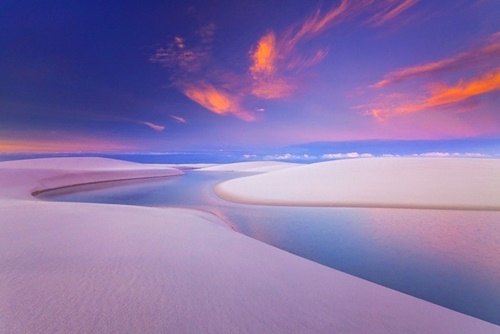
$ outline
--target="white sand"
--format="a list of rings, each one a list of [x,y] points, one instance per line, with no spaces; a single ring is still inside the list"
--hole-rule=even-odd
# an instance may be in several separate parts
[[[360,207],[397,207],[420,208],[489,210],[500,210],[500,159],[428,158],[370,158],[368,159],[342,160],[314,164],[258,175],[230,180],[217,185],[215,189],[216,193],[224,199],[237,202],[268,205],[335,206]]]
[[[292,167],[301,166],[301,164],[273,161],[252,161],[250,162],[241,162],[237,163],[223,164],[205,168],[199,169],[202,171],[214,171],[237,172],[260,172],[258,173],[268,172],[285,169]]]
[[[20,161],[0,164],[0,333],[498,333],[499,327],[368,282],[287,253],[232,231],[218,218],[211,214],[194,210],[80,203],[59,203],[38,201],[29,195],[33,189],[38,189],[47,179],[56,180],[58,185],[95,181],[104,175],[109,178],[122,178],[126,172],[135,177],[150,176],[150,167],[105,160],[79,160],[76,167],[71,160],[45,161],[43,168],[29,168],[41,162]],[[112,169],[118,169],[115,177]],[[165,169],[167,174],[175,171]]]
[[[103,158],[45,158],[40,159],[0,162],[0,186],[5,189],[0,194],[0,199],[7,194],[8,198],[15,198],[32,199],[31,193],[38,192],[42,190],[63,187],[68,185],[140,178],[149,178],[181,175],[185,174],[177,169],[159,165],[149,165]]]

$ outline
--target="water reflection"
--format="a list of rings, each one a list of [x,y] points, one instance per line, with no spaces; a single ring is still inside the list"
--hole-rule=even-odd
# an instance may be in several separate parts
[[[78,187],[78,192],[64,190],[44,195],[52,200],[127,204],[153,206],[193,207],[211,211],[229,221],[240,232],[277,247],[328,266],[458,311],[495,323],[500,325],[500,263],[498,259],[500,252],[500,212],[398,209],[284,207],[244,205],[227,202],[220,199],[212,192],[212,185],[224,180],[248,174],[215,172],[188,171],[185,176],[143,181],[129,181]]]

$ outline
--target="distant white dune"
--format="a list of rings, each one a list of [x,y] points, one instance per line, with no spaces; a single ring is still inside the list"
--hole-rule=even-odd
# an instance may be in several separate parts
[[[294,163],[281,162],[273,161],[252,161],[250,162],[244,162],[225,164],[199,169],[202,171],[220,171],[243,172],[268,172],[285,169],[292,167],[300,166],[300,164]]]
[[[0,333],[323,333],[499,333],[497,326],[380,286],[293,255],[234,232],[213,214],[197,210],[83,203],[60,203],[37,200],[30,195],[33,189],[115,179],[180,174],[173,169],[108,160],[79,158],[0,163]]]
[[[369,158],[367,159],[342,160],[320,163],[282,170],[269,173],[230,180],[217,185],[215,189],[216,194],[225,199],[236,202],[269,205],[334,206],[361,207],[397,207],[420,208],[489,210],[500,210],[500,160],[492,159],[442,158]]]
[[[74,158],[49,158],[1,162],[0,169],[3,185],[10,194],[10,198],[14,198],[14,193],[21,198],[30,198],[32,193],[39,192],[43,190],[57,188],[75,184],[92,183],[107,181],[143,178],[149,178],[181,175],[185,174],[181,170],[161,165],[150,165],[104,158]]]

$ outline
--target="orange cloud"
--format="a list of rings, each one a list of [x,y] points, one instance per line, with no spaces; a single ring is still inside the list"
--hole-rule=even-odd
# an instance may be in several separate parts
[[[383,77],[385,78],[372,86],[372,87],[381,88],[410,79],[427,76],[432,74],[455,70],[460,70],[478,66],[482,63],[486,63],[500,59],[500,34],[498,33],[490,37],[488,44],[481,47],[463,52],[453,57],[417,66],[410,67],[389,73]]]
[[[250,52],[251,65],[249,69],[250,74],[253,79],[251,93],[255,96],[265,99],[274,99],[283,98],[292,95],[295,90],[297,85],[289,76],[290,72],[315,65],[326,56],[326,51],[322,50],[316,51],[312,57],[306,58],[302,56],[295,50],[298,43],[304,40],[314,37],[325,30],[332,25],[335,21],[348,7],[349,3],[347,0],[343,0],[339,6],[332,9],[323,14],[319,9],[309,17],[296,29],[297,25],[293,25],[278,37],[274,31],[266,33],[258,42],[256,46]]]
[[[250,67],[250,71],[254,79],[263,74],[265,75],[269,75],[276,71],[276,58],[277,56],[276,39],[274,32],[270,32],[262,37],[259,42],[255,50],[251,55],[252,60],[254,64]]]
[[[373,106],[364,112],[365,115],[370,115],[381,121],[390,116],[401,114],[415,113],[434,109],[440,107],[447,107],[456,106],[467,101],[471,98],[492,92],[500,90],[500,66],[478,78],[474,78],[468,81],[462,80],[454,86],[439,85],[435,85],[431,88],[427,97],[413,101],[402,99],[394,101],[393,97],[389,98],[386,103],[382,103],[378,105]]]
[[[149,60],[171,69],[171,82],[189,98],[207,109],[220,115],[233,115],[246,121],[252,121],[257,118],[250,111],[256,108],[245,108],[245,102],[256,97],[262,99],[278,99],[291,96],[296,90],[300,79],[298,75],[304,69],[316,65],[326,57],[327,53],[325,49],[312,50],[299,48],[299,44],[317,36],[338,23],[370,10],[369,15],[380,15],[375,21],[379,25],[394,19],[413,5],[417,0],[341,0],[339,4],[326,11],[319,9],[298,23],[292,25],[279,34],[269,31],[260,38],[254,47],[250,48],[249,57],[251,63],[246,73],[236,73],[220,68],[209,68],[215,29],[213,23],[198,30],[199,44],[192,47],[181,37],[177,36],[167,46],[159,48]]]
[[[441,86],[437,86],[433,89],[431,97],[426,102],[427,108],[457,103],[472,97],[488,93],[493,91],[500,90],[500,66],[491,72],[486,74],[481,77],[468,82],[464,81],[459,82],[456,86],[452,87]]]
[[[234,114],[235,116],[247,121],[251,121],[255,120],[255,117],[240,107],[239,99],[237,97],[222,89],[218,89],[214,86],[205,82],[200,82],[195,85],[190,85],[183,89],[183,93],[189,98],[209,110],[221,115]]]
[[[356,1],[342,0],[339,5],[323,13],[319,8],[314,14],[308,17],[300,24],[295,24],[291,26],[278,36],[275,32],[271,31],[262,36],[255,47],[250,52],[251,67],[250,65],[249,72],[253,80],[251,93],[255,96],[265,99],[276,99],[291,96],[296,89],[298,84],[295,78],[298,71],[315,65],[326,57],[327,51],[322,49],[314,51],[312,56],[303,56],[299,50],[298,45],[317,36],[336,24],[360,14],[367,9],[372,9],[376,11],[372,21],[380,25],[397,17],[404,11],[414,5],[418,0],[409,0],[399,1],[389,0],[376,2],[372,0],[362,0]]]

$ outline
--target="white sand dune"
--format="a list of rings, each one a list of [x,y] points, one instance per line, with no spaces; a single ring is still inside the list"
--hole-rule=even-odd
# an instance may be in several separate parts
[[[250,162],[241,162],[237,163],[223,164],[205,168],[199,169],[202,171],[215,171],[238,172],[268,172],[285,169],[292,167],[300,166],[302,164],[282,162],[272,161],[252,161]]]
[[[126,171],[134,177],[150,176],[150,167],[105,160],[79,160],[76,167],[71,160],[54,159],[53,164],[45,160],[43,168],[32,168],[39,162],[25,161],[0,163],[0,333],[498,333],[499,327],[337,271],[277,249],[232,231],[220,219],[209,213],[184,209],[168,209],[102,204],[44,202],[31,197],[29,192],[42,186],[47,179],[56,180],[58,185],[87,182],[102,180],[102,170],[108,171],[105,177],[116,178],[111,170],[116,169],[120,179]],[[175,172],[167,168],[165,174]]]
[[[40,159],[0,162],[0,179],[4,188],[0,196],[7,194],[9,198],[21,198],[28,199],[32,198],[31,194],[45,190],[78,184],[141,178],[149,178],[182,175],[184,174],[181,170],[161,165],[149,165],[104,158],[45,158]],[[23,178],[20,183],[19,177]]]
[[[500,160],[491,159],[433,158],[371,158],[367,159],[340,160],[314,164],[258,175],[230,180],[217,185],[215,189],[216,194],[227,200],[244,203],[268,205],[335,206],[360,207],[396,207],[419,208],[488,210],[500,210]]]

